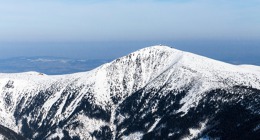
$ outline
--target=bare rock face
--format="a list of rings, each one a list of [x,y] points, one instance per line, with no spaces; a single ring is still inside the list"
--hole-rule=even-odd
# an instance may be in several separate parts
[[[14,81],[9,80],[5,86],[5,88],[14,88],[14,84],[13,86],[14,82]]]

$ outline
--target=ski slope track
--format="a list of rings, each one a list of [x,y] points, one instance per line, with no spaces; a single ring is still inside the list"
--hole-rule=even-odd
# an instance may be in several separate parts
[[[0,73],[0,138],[15,139],[11,136],[7,138],[7,134],[11,134],[17,137],[36,140],[56,140],[60,139],[69,140],[83,140],[94,139],[115,140],[122,139],[127,140],[150,139],[181,139],[185,140],[198,139],[256,139],[260,137],[260,70],[259,66],[243,65],[233,65],[165,46],[154,46],[142,49],[103,65],[93,70],[85,72],[66,75],[57,75],[51,76],[36,72],[15,73],[11,74]]]

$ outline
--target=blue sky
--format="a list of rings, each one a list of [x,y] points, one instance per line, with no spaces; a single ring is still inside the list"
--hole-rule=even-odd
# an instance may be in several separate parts
[[[0,42],[54,42],[105,41],[129,41],[162,40],[166,41],[173,40],[231,40],[260,40],[260,1],[258,0],[173,0],[142,0],[144,1],[130,0],[67,0],[0,0]]]

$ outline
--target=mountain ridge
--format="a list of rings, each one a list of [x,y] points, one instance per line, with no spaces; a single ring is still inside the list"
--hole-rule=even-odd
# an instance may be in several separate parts
[[[163,115],[159,112],[169,107],[174,108],[170,114],[180,114],[185,118],[192,108],[199,107],[201,103],[208,95],[205,93],[225,92],[234,92],[233,99],[225,99],[223,102],[235,100],[240,101],[234,94],[239,94],[240,89],[252,91],[250,95],[252,94],[258,98],[260,86],[260,72],[244,67],[229,64],[186,52],[181,51],[165,46],[154,46],[139,50],[128,55],[115,60],[90,71],[72,74],[64,75],[49,76],[41,73],[33,72],[10,74],[0,74],[0,100],[0,112],[5,115],[0,117],[1,124],[30,139],[75,138],[85,139],[96,138],[120,139],[135,138],[143,138],[154,131],[158,131],[157,127],[163,119]],[[143,132],[130,132],[125,125],[132,125],[127,123],[129,119],[134,122],[142,121],[142,116],[138,121],[131,117],[131,113],[124,109],[131,105],[128,110],[141,111],[136,113],[144,115],[158,113],[153,118],[143,126]],[[254,108],[252,110],[258,119],[260,111],[257,104],[252,102]],[[170,105],[160,110],[161,100],[165,100]],[[238,98],[244,98],[249,95],[242,95]],[[188,129],[190,134],[196,130]],[[149,112],[144,114],[145,107]],[[191,136],[194,138],[199,134],[195,134]],[[209,122],[204,120],[205,126]],[[129,99],[138,99],[137,102]],[[222,98],[228,98],[221,94]],[[51,128],[51,131],[43,131]],[[253,92],[255,88],[257,92]],[[178,134],[170,134],[174,136]]]

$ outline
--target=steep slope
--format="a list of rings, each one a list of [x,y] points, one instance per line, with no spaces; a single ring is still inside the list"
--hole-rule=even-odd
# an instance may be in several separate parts
[[[1,140],[5,139],[18,140],[24,140],[27,138],[22,137],[24,136],[19,135],[11,130],[1,125],[0,126],[0,138]]]
[[[258,138],[260,131],[260,72],[247,67],[237,66],[221,62],[186,52],[181,51],[164,46],[152,46],[154,47],[145,48],[101,66],[91,71],[67,75],[54,76],[50,76],[35,72],[20,73],[14,74],[0,74],[0,124],[30,139],[104,139],[186,139],[209,138],[220,138],[224,139],[235,138]],[[236,128],[234,132],[227,132],[231,129]]]

